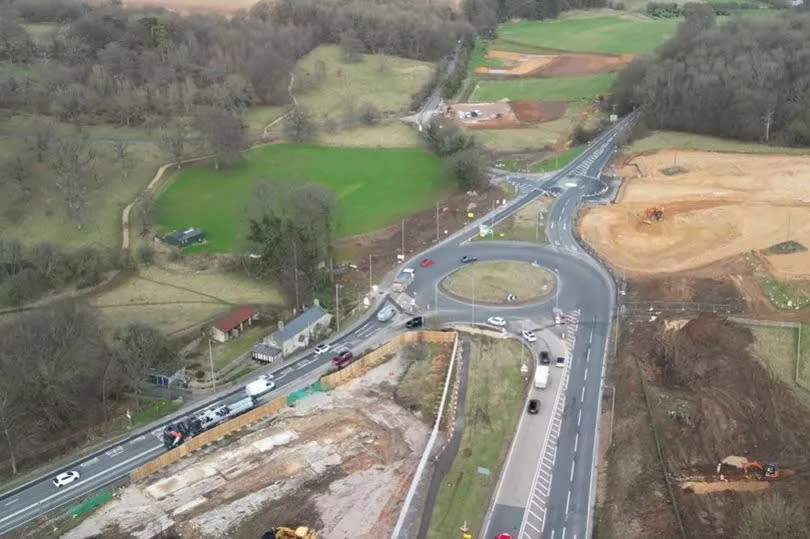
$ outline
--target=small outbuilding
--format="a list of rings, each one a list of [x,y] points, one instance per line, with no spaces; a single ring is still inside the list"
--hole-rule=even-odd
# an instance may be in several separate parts
[[[216,341],[222,343],[238,336],[244,330],[245,326],[250,326],[254,320],[258,317],[258,311],[252,306],[246,304],[235,309],[223,317],[214,322],[211,332],[211,338]]]
[[[164,242],[180,248],[190,245],[205,242],[205,234],[203,230],[195,227],[191,227],[182,231],[174,231],[168,234],[163,237]]]
[[[272,345],[265,342],[259,342],[251,349],[251,357],[255,360],[266,363],[271,363],[281,358],[282,354],[280,349]]]

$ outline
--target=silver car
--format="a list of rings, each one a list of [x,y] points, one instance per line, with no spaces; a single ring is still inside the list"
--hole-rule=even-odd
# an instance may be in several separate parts
[[[69,472],[64,472],[56,476],[53,480],[53,484],[58,488],[69,484],[80,478],[80,475],[78,471],[67,471]]]

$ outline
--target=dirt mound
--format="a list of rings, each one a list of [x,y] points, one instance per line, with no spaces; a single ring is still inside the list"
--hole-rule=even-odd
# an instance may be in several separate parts
[[[587,209],[581,219],[580,226],[583,235],[609,262],[625,271],[641,274],[666,273],[695,269],[754,250],[758,251],[788,240],[810,245],[810,158],[797,156],[739,154],[687,151],[667,151],[633,157],[621,170],[624,181],[617,204]],[[810,279],[810,251],[798,251],[786,254],[763,254],[766,261],[779,278]],[[663,221],[644,224],[639,216],[650,206],[664,207]],[[664,172],[676,164],[685,172],[670,177]]]
[[[547,101],[525,100],[517,100],[510,103],[513,112],[521,123],[537,123],[551,121],[561,118],[565,114],[566,106],[566,101]]]
[[[476,67],[476,72],[496,78],[531,77],[556,77],[579,76],[615,71],[633,61],[634,56],[627,54],[620,55],[580,54],[573,53],[557,54],[533,54],[496,50],[489,50],[486,58],[501,60],[504,65],[497,67]]]

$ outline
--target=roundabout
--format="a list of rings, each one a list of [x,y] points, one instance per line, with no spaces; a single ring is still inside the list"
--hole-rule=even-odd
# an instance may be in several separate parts
[[[495,305],[511,305],[531,303],[546,298],[555,292],[556,284],[554,272],[539,265],[517,260],[487,260],[478,262],[472,262],[462,266],[441,280],[439,286],[442,292],[460,301],[473,301],[480,304]]]

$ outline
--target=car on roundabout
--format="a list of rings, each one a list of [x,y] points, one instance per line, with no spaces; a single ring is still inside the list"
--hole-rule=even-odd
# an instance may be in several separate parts
[[[541,351],[539,357],[539,361],[541,365],[549,365],[550,363],[550,356],[548,351]]]
[[[530,343],[536,342],[537,338],[534,332],[530,330],[524,330],[523,332],[522,330],[522,335],[523,339]]]
[[[566,364],[566,358],[561,356],[556,358],[556,367],[564,368]]]
[[[529,402],[528,406],[527,411],[529,414],[537,414],[539,411],[540,405],[539,400],[535,399],[531,399]]]
[[[314,348],[314,352],[316,355],[320,355],[325,353],[329,351],[331,347],[330,346],[329,344],[319,344]]]
[[[488,318],[487,322],[491,325],[498,327],[505,327],[507,323],[505,319],[501,317],[497,316],[493,316],[493,317]]]
[[[69,484],[80,478],[80,472],[73,470],[75,471],[69,471],[58,474],[52,481],[54,485],[58,488]]]
[[[419,263],[420,267],[425,268],[432,266],[435,262],[433,260],[429,258],[425,258]]]
[[[461,260],[460,260],[462,264],[470,263],[474,262],[478,260],[478,258],[473,256],[468,256],[466,255],[461,257]]]

